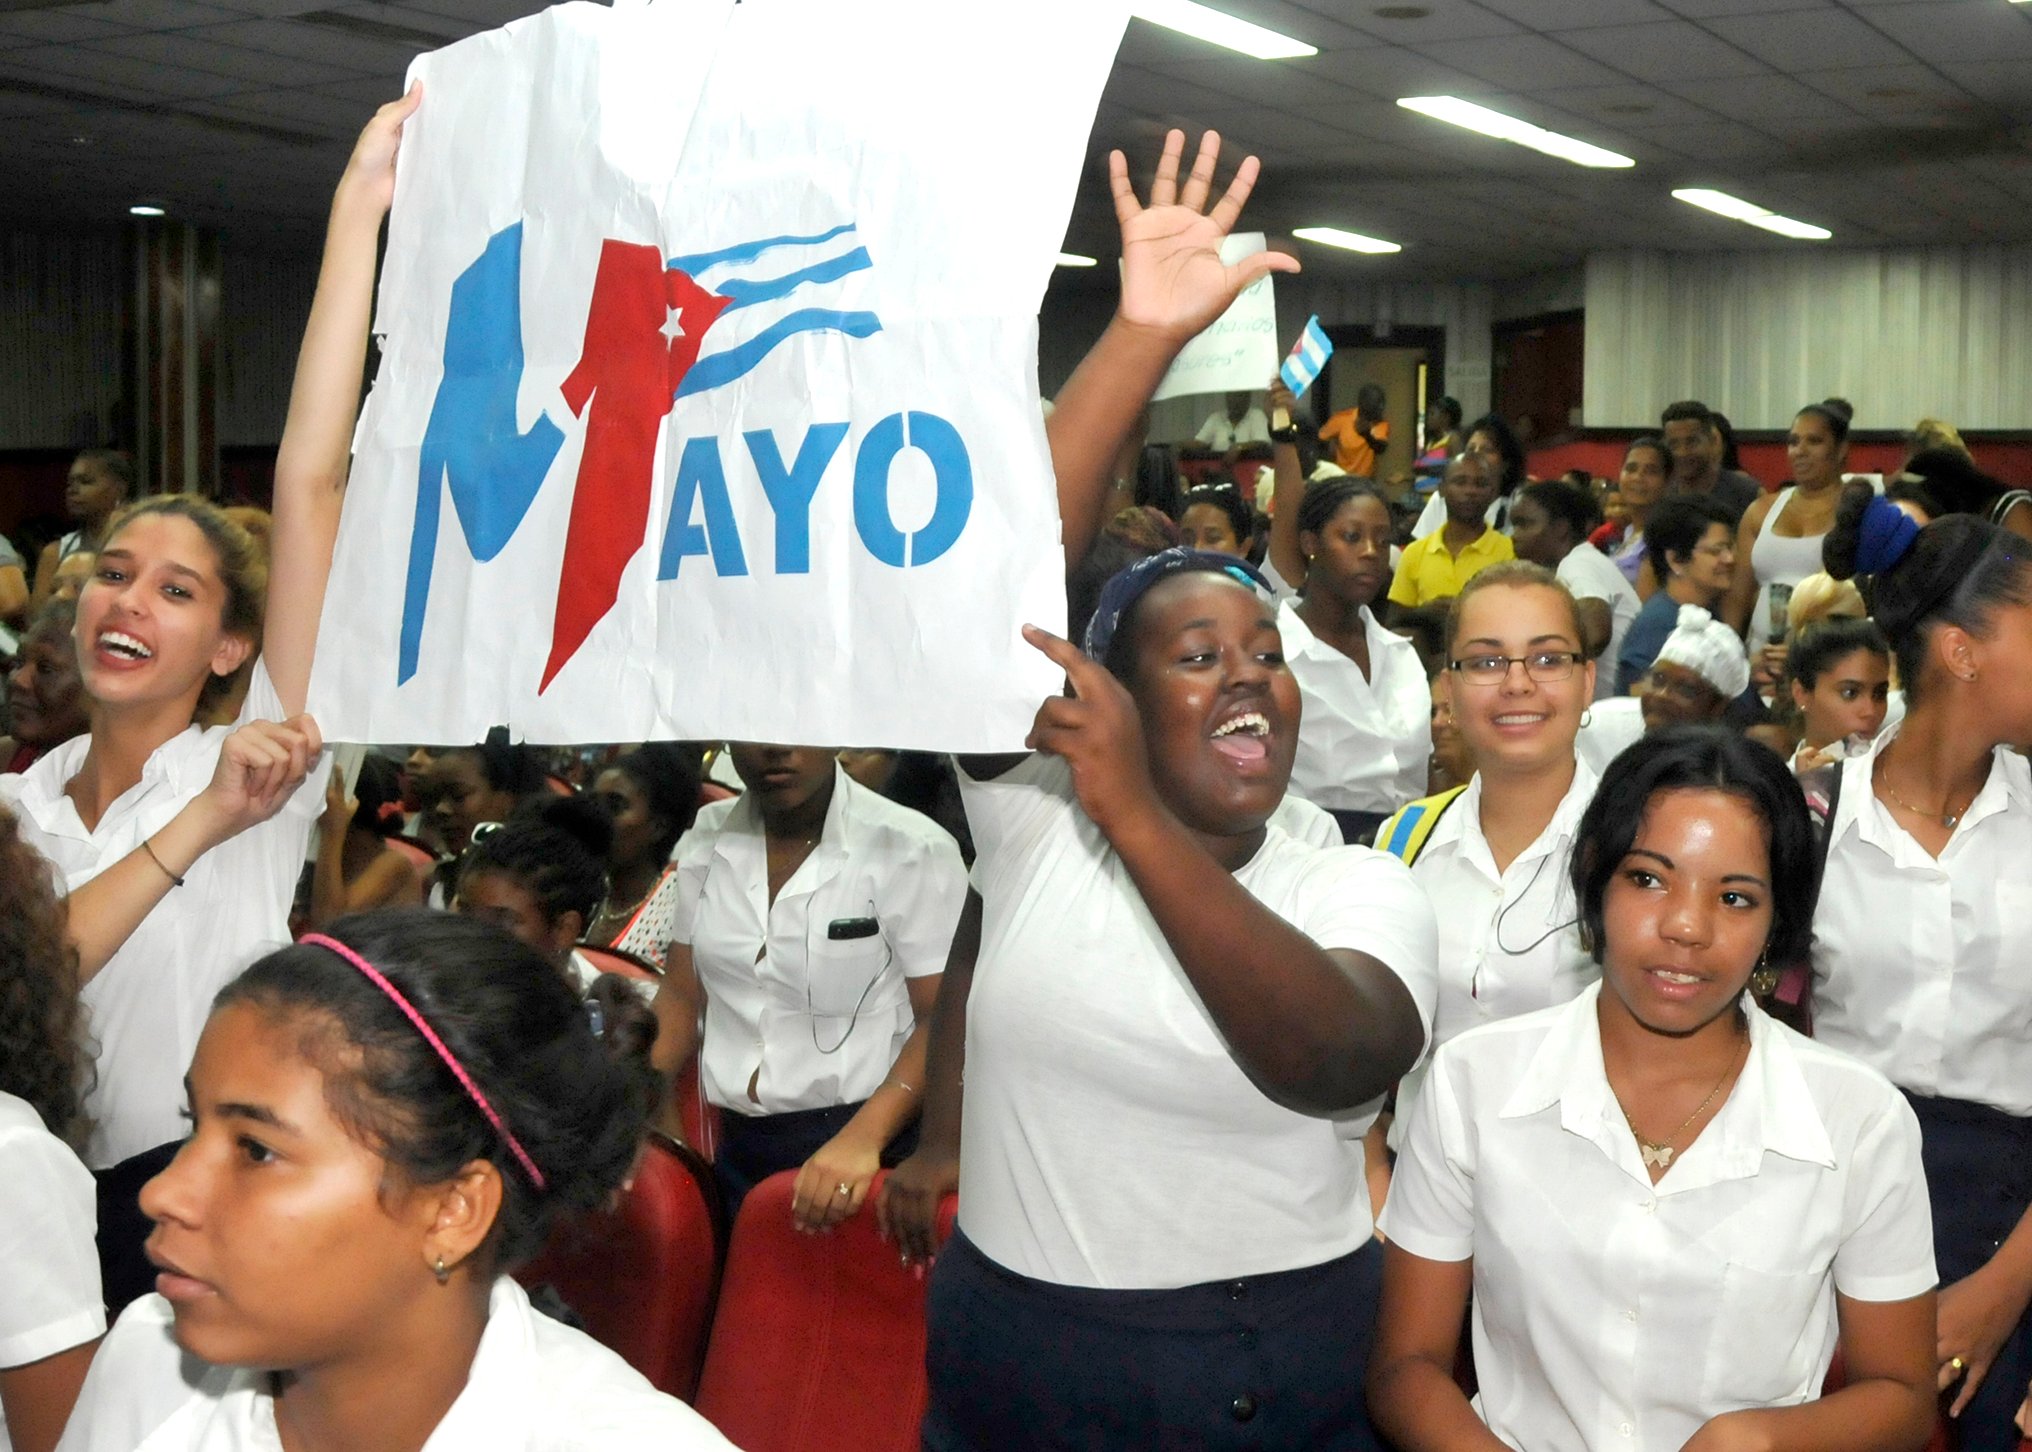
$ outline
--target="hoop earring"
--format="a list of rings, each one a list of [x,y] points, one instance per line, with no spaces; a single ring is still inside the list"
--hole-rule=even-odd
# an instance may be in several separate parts
[[[1580,729],[1587,729],[1591,724],[1592,718],[1591,707],[1584,708],[1580,723]]]
[[[450,1270],[441,1254],[436,1259],[432,1268],[435,1279],[440,1286],[448,1285],[450,1274]]]

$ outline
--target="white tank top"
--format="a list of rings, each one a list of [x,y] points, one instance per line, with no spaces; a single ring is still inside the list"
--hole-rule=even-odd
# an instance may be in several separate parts
[[[1796,538],[1777,535],[1774,526],[1797,490],[1790,486],[1780,491],[1764,519],[1752,548],[1750,564],[1759,586],[1755,608],[1748,624],[1746,638],[1753,655],[1756,649],[1776,638],[1771,628],[1770,595],[1773,583],[1794,586],[1810,575],[1821,571],[1824,534]]]

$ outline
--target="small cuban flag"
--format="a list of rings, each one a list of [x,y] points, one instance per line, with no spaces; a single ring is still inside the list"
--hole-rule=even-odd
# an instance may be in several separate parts
[[[1321,327],[1318,316],[1309,319],[1296,343],[1281,367],[1281,377],[1295,398],[1303,396],[1317,378],[1334,351],[1333,345]]]

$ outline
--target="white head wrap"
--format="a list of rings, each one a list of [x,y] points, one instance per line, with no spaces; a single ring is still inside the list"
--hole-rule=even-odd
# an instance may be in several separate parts
[[[1660,650],[1654,663],[1674,663],[1695,673],[1712,685],[1727,701],[1737,698],[1749,687],[1750,669],[1743,641],[1732,628],[1714,619],[1704,607],[1684,603],[1680,608],[1675,629]]]

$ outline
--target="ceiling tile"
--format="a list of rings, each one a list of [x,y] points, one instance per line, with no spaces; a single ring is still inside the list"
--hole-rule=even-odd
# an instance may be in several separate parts
[[[107,3],[90,4],[73,7],[74,13],[83,18],[102,21],[122,28],[137,30],[159,30],[185,28],[241,18],[237,12],[191,0],[107,0]]]
[[[338,31],[322,25],[275,20],[251,19],[209,26],[190,34],[237,47],[314,62],[325,62],[343,70],[401,76],[415,52],[414,47]]]
[[[1978,98],[1929,65],[1911,64],[1833,69],[1808,69],[1791,72],[1795,80],[1863,112],[1891,115],[1913,110],[1948,109],[1975,104]],[[2032,95],[2032,80],[2028,80],[2027,92]]]
[[[245,86],[287,86],[313,84],[347,74],[348,70],[335,62],[319,63],[234,47],[210,38],[210,31],[190,32],[175,31],[138,34],[93,42],[79,49],[91,53],[121,56],[157,67],[224,77]]]
[[[1605,4],[1600,0],[1477,0],[1483,7],[1540,33],[1590,28],[1611,24],[1627,24],[1675,18],[1663,6],[1650,0],[1622,0],[1613,4]]]
[[[7,66],[14,74],[36,80],[61,79],[118,100],[149,102],[192,96],[215,97],[244,87],[229,78],[76,47],[43,46],[3,52]]]
[[[1649,128],[1632,133],[1682,157],[1730,161],[1752,158],[1767,158],[1779,151],[1779,147],[1764,133],[1737,122],[1719,121],[1704,125]],[[1674,181],[1673,185],[1688,185],[1692,183]]]
[[[1333,101],[1352,94],[1337,79],[1314,70],[1297,70],[1240,57],[1218,55],[1188,63],[1164,63],[1149,68],[1150,75],[1178,84],[1231,97],[1245,98],[1277,106],[1310,105]]]
[[[1898,64],[1910,61],[1912,56],[1868,22],[1842,10],[1811,10],[1769,15],[1716,18],[1707,22],[1707,28],[1780,70],[1788,72],[1810,68]]]
[[[1841,101],[1782,75],[1728,77],[1689,82],[1669,81],[1661,83],[1663,88],[1728,118],[1751,121],[1855,118],[1855,111]]]
[[[126,27],[101,19],[93,18],[80,13],[80,7],[60,7],[55,9],[0,12],[0,36],[27,42],[48,43],[70,43],[126,33]]]
[[[1420,47],[1426,54],[1452,67],[1505,90],[1519,91],[1536,86],[1576,86],[1612,84],[1622,79],[1617,72],[1559,42],[1536,35],[1521,35],[1492,39],[1440,42]]]
[[[1666,7],[1684,17],[1703,20],[1716,17],[1752,14],[1766,14],[1805,10],[1833,8],[1837,0],[1660,0]]]
[[[1649,81],[1692,80],[1758,74],[1768,69],[1761,61],[1685,20],[1660,23],[1608,27],[1564,33],[1563,41],[1627,75]]]
[[[1417,51],[1397,47],[1350,52],[1330,52],[1285,63],[1293,68],[1324,76],[1361,93],[1388,100],[1415,95],[1448,94],[1468,96],[1487,95],[1493,86]]]
[[[1622,84],[1613,86],[1562,88],[1527,92],[1531,100],[1581,121],[1614,128],[1653,127],[1675,124],[1702,124],[1716,119],[1711,110],[1652,85]]]
[[[1971,61],[1994,62],[2032,59],[2032,7],[1981,0],[1910,0],[1904,3],[1871,6],[1867,12],[1867,20],[1919,58],[1946,68]]]
[[[1387,0],[1303,0],[1308,8],[1353,26],[1387,44],[1395,46],[1420,47],[1434,42],[1522,33],[1523,28],[1473,0],[1420,0],[1420,6],[1431,13],[1419,18],[1387,19],[1376,14],[1379,9],[1391,8]]]
[[[1979,60],[1945,64],[1940,69],[1963,89],[2020,118],[2032,117],[2032,77],[2025,62],[2016,60]]]

